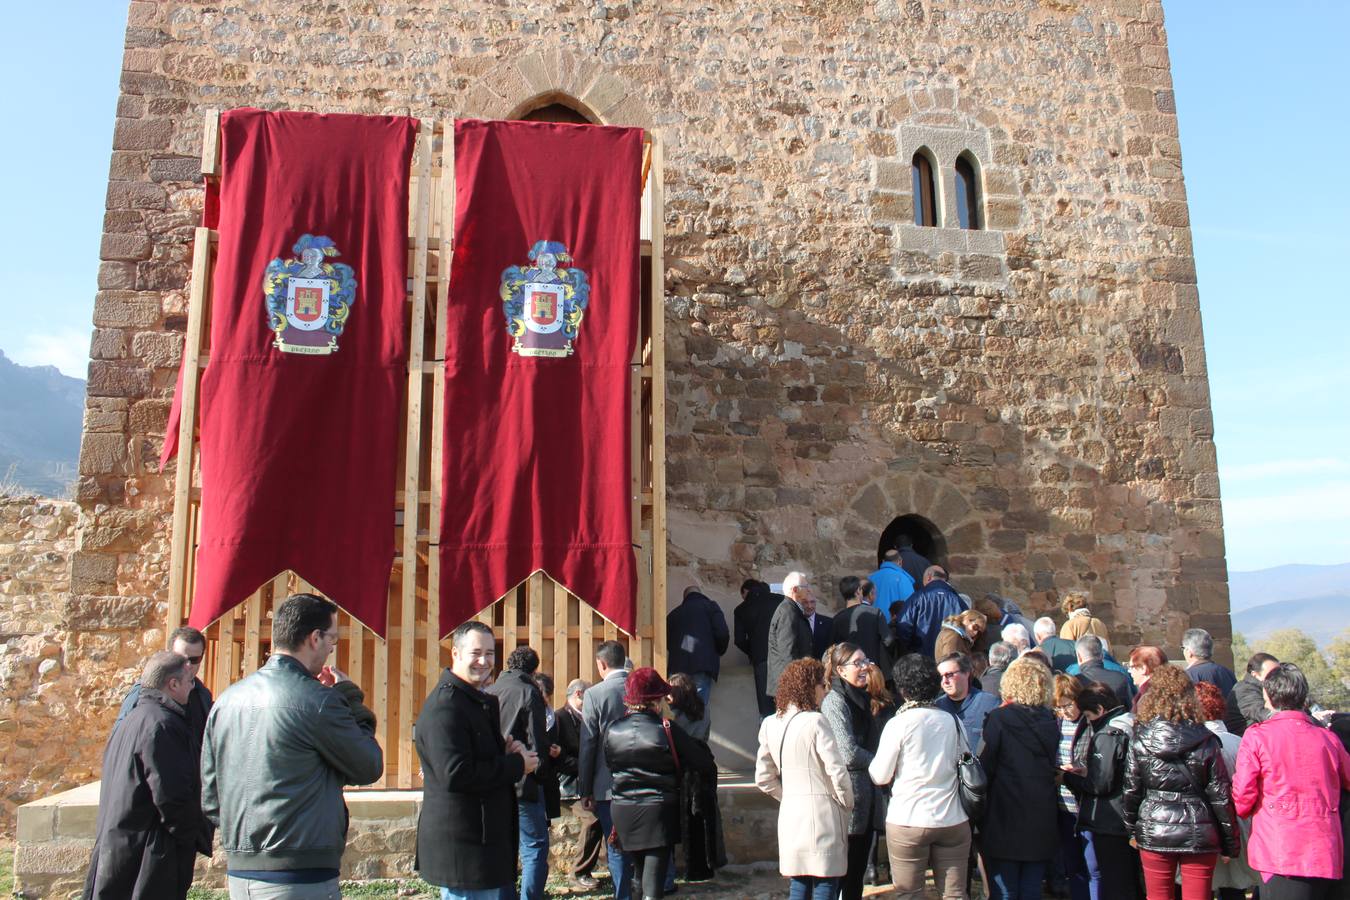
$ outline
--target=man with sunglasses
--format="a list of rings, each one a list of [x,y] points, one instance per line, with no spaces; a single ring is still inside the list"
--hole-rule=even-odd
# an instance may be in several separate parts
[[[206,643],[204,635],[198,629],[185,626],[176,629],[171,635],[170,646],[171,651],[188,659],[184,672],[192,685],[185,707],[186,720],[193,743],[193,749],[199,756],[207,718],[212,707],[213,699],[211,692],[197,676],[202,662]],[[136,705],[141,693],[141,685],[138,681],[127,694],[121,706],[114,728],[124,720]]]

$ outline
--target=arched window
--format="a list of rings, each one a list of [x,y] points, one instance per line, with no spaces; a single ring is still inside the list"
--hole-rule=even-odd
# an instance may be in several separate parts
[[[577,110],[563,103],[557,102],[552,102],[529,111],[519,117],[520,120],[529,121],[566,123],[573,124],[591,124],[591,120]]]
[[[933,165],[927,154],[921,150],[912,157],[914,225],[935,227],[938,223]]]
[[[956,202],[959,225],[961,229],[977,230],[981,228],[980,209],[978,190],[978,180],[975,166],[968,154],[964,153],[956,159],[955,168]]]

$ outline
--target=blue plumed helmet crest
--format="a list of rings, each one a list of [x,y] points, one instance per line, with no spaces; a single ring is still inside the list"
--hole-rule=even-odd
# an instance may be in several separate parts
[[[559,263],[565,263],[570,261],[570,257],[564,244],[556,241],[538,241],[533,245],[528,254],[530,262],[535,262],[540,254],[547,253],[553,254]]]

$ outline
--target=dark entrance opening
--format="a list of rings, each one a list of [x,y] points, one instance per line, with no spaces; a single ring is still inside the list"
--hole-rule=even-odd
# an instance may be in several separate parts
[[[879,566],[886,551],[896,547],[897,539],[902,536],[908,537],[915,551],[937,564],[947,567],[947,543],[940,530],[929,520],[916,514],[907,514],[895,518],[882,532],[878,545],[877,558]]]

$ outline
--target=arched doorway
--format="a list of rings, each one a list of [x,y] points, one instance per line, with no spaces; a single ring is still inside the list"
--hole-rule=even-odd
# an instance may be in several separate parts
[[[906,514],[896,518],[882,531],[877,550],[877,560],[879,566],[885,552],[896,547],[898,538],[902,536],[907,537],[913,546],[914,550],[932,562],[947,567],[947,546],[946,539],[936,525],[929,520],[916,514]]]

